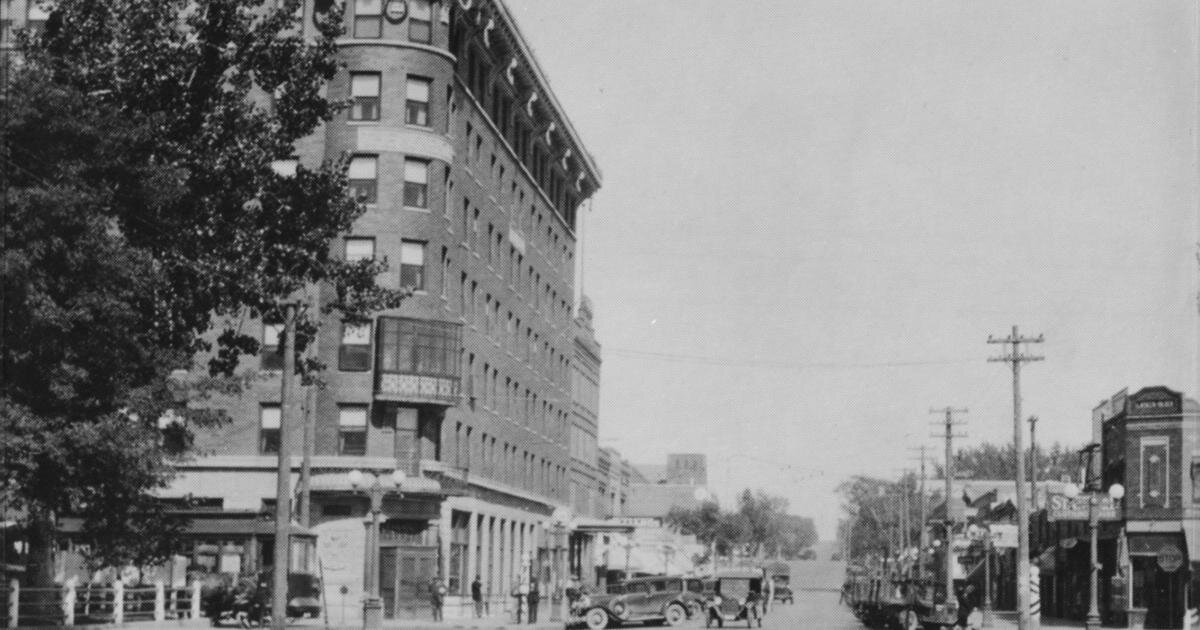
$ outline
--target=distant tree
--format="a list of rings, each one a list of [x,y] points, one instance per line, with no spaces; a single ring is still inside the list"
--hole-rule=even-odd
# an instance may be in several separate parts
[[[666,518],[666,522],[683,533],[696,535],[698,541],[706,545],[715,544],[718,554],[725,555],[735,550],[752,556],[773,555],[793,557],[817,542],[816,531],[812,519],[787,513],[788,502],[783,498],[747,489],[738,495],[738,508],[733,511],[723,511],[716,502],[705,502],[695,509],[673,508]]]
[[[0,247],[3,289],[0,358],[0,493],[7,515],[20,515],[29,543],[28,575],[35,586],[50,584],[58,517],[79,515],[97,563],[140,563],[163,557],[172,542],[152,493],[165,485],[193,422],[212,421],[215,415],[186,406],[169,384],[173,370],[190,370],[196,353],[208,356],[211,376],[231,377],[241,355],[258,353],[259,342],[244,324],[250,318],[279,318],[279,303],[311,283],[327,288],[328,310],[354,322],[372,311],[397,305],[404,294],[375,284],[383,262],[346,263],[330,256],[330,243],[349,228],[364,207],[348,195],[344,161],[277,174],[272,163],[292,157],[296,141],[311,133],[341,106],[323,96],[326,82],[336,71],[334,39],[342,32],[339,10],[317,16],[317,34],[306,41],[295,29],[298,0],[277,4],[260,0],[56,0],[42,35],[20,35],[20,63],[8,67],[0,146],[6,200]],[[302,311],[296,340],[299,353],[312,338],[321,313]],[[170,410],[178,420],[165,437],[156,424]]]
[[[1014,446],[1010,443],[1000,444],[984,443],[977,446],[962,448],[955,453],[955,478],[994,479],[1009,479],[1015,477],[1015,467]],[[1040,444],[1037,448],[1038,478],[1059,480],[1064,477],[1077,477],[1080,465],[1078,448],[1069,448],[1055,442],[1048,448]],[[939,478],[944,478],[944,465],[939,463],[934,465],[934,474]],[[1029,463],[1029,452],[1026,450],[1026,462]]]
[[[895,551],[902,541],[914,541],[919,539],[921,524],[921,508],[919,482],[912,473],[907,473],[894,481],[864,476],[855,476],[839,485],[837,489],[843,500],[842,509],[849,517],[839,531],[852,559],[868,554],[886,554]],[[927,513],[931,506],[938,505],[942,500],[936,489],[928,488],[924,505]]]

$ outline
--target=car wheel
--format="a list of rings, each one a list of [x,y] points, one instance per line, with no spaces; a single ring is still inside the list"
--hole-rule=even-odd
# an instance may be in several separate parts
[[[666,609],[664,622],[666,626],[677,626],[683,623],[687,618],[687,611],[680,603],[671,603]]]
[[[596,608],[588,611],[585,617],[586,624],[589,630],[600,630],[608,627],[609,621],[609,617],[605,610]]]

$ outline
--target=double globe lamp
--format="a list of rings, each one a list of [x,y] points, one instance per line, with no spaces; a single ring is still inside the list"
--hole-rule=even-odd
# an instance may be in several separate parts
[[[1090,539],[1090,567],[1089,608],[1085,624],[1089,630],[1101,628],[1101,622],[1098,604],[1099,576],[1100,565],[1098,561],[1098,535],[1099,519],[1098,502],[1103,495],[1099,493],[1087,493],[1088,504]],[[1114,483],[1107,489],[1107,496],[1115,502],[1119,501],[1124,497],[1125,491],[1124,487],[1118,483]],[[1064,495],[1069,499],[1074,499],[1080,496],[1081,490],[1079,486],[1069,482],[1064,489]]]
[[[369,511],[371,518],[366,544],[366,592],[363,602],[363,629],[374,629],[382,627],[383,603],[380,597],[378,580],[379,572],[380,536],[380,520],[383,497],[389,493],[400,494],[400,489],[406,478],[404,471],[399,469],[386,473],[378,474],[352,470],[347,475],[354,490],[365,492],[370,500]]]

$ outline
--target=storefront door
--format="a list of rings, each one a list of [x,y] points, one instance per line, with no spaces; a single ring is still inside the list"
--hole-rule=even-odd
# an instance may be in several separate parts
[[[1133,567],[1134,606],[1147,608],[1145,628],[1181,628],[1184,604],[1185,571],[1181,569],[1171,572],[1164,571],[1159,565],[1155,557],[1147,556],[1136,556],[1131,558]]]
[[[381,548],[380,584],[386,618],[412,618],[421,617],[428,618],[430,602],[429,587],[432,579],[436,576],[437,564],[437,547],[419,546],[390,546]]]

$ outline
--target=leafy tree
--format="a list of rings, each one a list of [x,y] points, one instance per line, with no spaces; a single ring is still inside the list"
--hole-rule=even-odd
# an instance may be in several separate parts
[[[1015,450],[1013,444],[1007,443],[1000,445],[984,443],[977,446],[962,448],[955,453],[955,478],[994,479],[1012,479],[1015,475]],[[1047,448],[1039,444],[1037,450],[1038,476],[1042,479],[1060,479],[1066,476],[1074,477],[1078,475],[1080,464],[1078,449],[1069,448],[1057,443]],[[944,466],[936,463],[933,471],[937,477],[944,479]],[[1027,450],[1026,455],[1027,465],[1029,454]]]
[[[714,545],[718,554],[727,555],[737,550],[760,558],[763,554],[794,557],[817,541],[815,526],[810,518],[788,514],[786,499],[747,489],[738,496],[738,510],[724,512],[715,501],[706,502],[696,508],[673,508],[666,517],[666,522],[683,533],[695,535],[698,541],[706,545]]]
[[[906,473],[895,481],[863,476],[855,476],[839,485],[838,492],[843,496],[843,509],[849,516],[848,522],[838,528],[843,538],[843,546],[848,543],[850,559],[873,553],[885,554],[895,550],[900,541],[913,541],[919,539],[921,523],[921,506],[918,479],[911,473]],[[939,504],[942,500],[936,489],[927,487],[928,495],[925,500],[926,515],[931,507]]]
[[[279,6],[263,0],[57,0],[42,35],[20,35],[20,62],[7,69],[6,115],[0,128],[6,213],[2,227],[3,303],[0,357],[0,492],[6,513],[22,517],[30,544],[29,573],[35,585],[50,583],[57,517],[66,514],[82,516],[98,563],[148,562],[166,553],[171,536],[151,495],[169,481],[171,463],[193,423],[216,422],[220,416],[180,401],[168,378],[176,369],[191,370],[195,356],[206,356],[213,382],[232,377],[240,356],[258,353],[260,343],[242,326],[248,318],[280,318],[280,304],[309,284],[328,287],[322,313],[301,309],[295,347],[302,353],[323,315],[333,312],[350,321],[398,304],[404,293],[380,288],[374,279],[386,266],[369,260],[350,264],[330,257],[330,242],[348,229],[363,207],[348,196],[344,159],[280,175],[271,165],[293,156],[293,146],[341,107],[323,96],[323,87],[336,71],[334,38],[342,31],[338,10],[319,16],[316,35],[307,41],[295,30],[297,0]],[[156,422],[172,409],[185,437],[164,442]],[[304,372],[321,366],[299,364]]]

